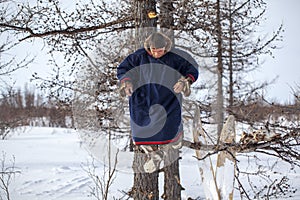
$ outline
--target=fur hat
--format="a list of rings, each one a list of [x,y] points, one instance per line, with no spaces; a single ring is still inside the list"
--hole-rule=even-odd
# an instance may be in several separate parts
[[[172,43],[171,39],[162,33],[158,32],[154,32],[156,33],[152,33],[148,38],[147,37],[144,43],[144,47],[147,52],[151,54],[150,49],[150,47],[161,48],[165,47],[165,51],[167,52],[171,50],[172,44]]]

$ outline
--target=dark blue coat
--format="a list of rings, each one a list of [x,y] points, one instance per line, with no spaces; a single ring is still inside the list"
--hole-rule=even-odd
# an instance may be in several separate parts
[[[151,53],[147,51],[143,48],[138,50],[127,57],[124,60],[117,68],[117,76],[120,81],[131,81],[133,85],[133,93],[129,100],[129,105],[131,121],[131,125],[133,140],[136,145],[147,144],[151,145],[158,144],[165,144],[177,141],[183,131],[181,119],[181,105],[182,95],[174,93],[173,87],[181,77],[189,77],[194,81],[196,81],[198,77],[197,65],[194,59],[188,54],[178,49],[173,49],[160,58],[157,59],[151,56]]]

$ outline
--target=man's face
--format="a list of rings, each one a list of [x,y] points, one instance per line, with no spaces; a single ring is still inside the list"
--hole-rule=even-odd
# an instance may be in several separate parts
[[[162,57],[165,53],[165,47],[161,48],[158,48],[150,47],[150,52],[151,50],[152,55],[154,58],[158,58]]]

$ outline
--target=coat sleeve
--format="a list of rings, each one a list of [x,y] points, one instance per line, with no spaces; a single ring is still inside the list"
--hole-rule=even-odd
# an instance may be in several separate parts
[[[189,54],[185,52],[181,52],[180,54],[181,60],[180,64],[181,62],[180,72],[183,76],[187,78],[187,77],[191,78],[192,82],[195,82],[198,78],[199,73],[198,70],[198,65],[194,58]]]
[[[123,60],[117,68],[117,77],[121,83],[125,81],[134,81],[134,71],[133,69],[135,68],[134,57],[136,55],[132,54],[131,54]]]
[[[188,77],[191,78],[192,82],[195,82],[198,78],[198,76],[199,74],[197,65],[194,65],[188,62],[186,66],[185,67],[185,71],[183,73],[186,78]]]

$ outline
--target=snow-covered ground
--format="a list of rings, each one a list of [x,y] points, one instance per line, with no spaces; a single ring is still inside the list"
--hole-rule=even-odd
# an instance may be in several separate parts
[[[104,168],[102,161],[97,161],[92,165],[93,160],[91,155],[84,145],[79,138],[77,131],[69,129],[33,127],[25,127],[17,131],[6,140],[0,140],[0,152],[5,155],[7,168],[11,165],[13,157],[15,158],[15,170],[21,171],[14,176],[10,185],[11,200],[85,200],[96,199],[91,194],[92,188],[95,186],[87,171],[94,165],[101,178]],[[182,153],[181,168],[181,176],[182,184],[185,189],[182,193],[183,199],[192,198],[204,199],[204,193],[201,184],[197,162],[194,157],[194,152],[184,148]],[[117,173],[110,189],[110,199],[121,199],[124,195],[123,191],[129,191],[133,183],[133,174],[127,162]],[[300,174],[286,168],[284,169],[291,181],[292,186],[300,189]],[[255,163],[249,163],[246,159],[240,158],[245,164],[244,168],[251,171],[251,165],[255,165]],[[300,199],[300,191],[298,190],[292,198],[284,197],[284,199],[291,199],[295,200]],[[161,181],[160,187],[162,191],[164,178],[160,177]],[[236,191],[235,199],[239,199]],[[271,164],[271,160],[266,161]],[[119,162],[122,162],[121,157]]]

